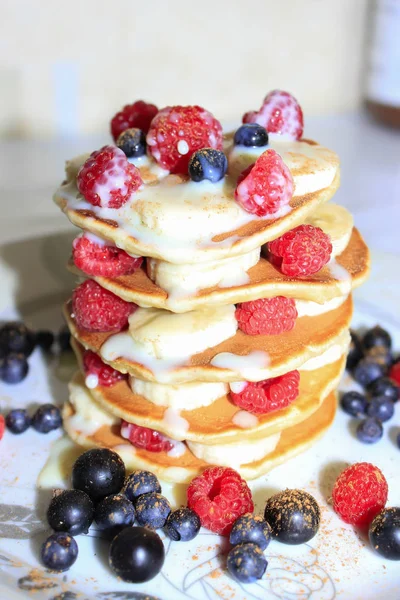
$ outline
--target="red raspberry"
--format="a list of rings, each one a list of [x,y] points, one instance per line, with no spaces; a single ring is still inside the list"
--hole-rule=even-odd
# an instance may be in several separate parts
[[[119,331],[127,325],[129,315],[136,310],[137,305],[133,303],[129,303],[121,299],[111,292],[103,288],[93,280],[86,280],[73,291],[72,298],[72,307],[77,325],[80,329],[88,331],[106,332],[111,331]]]
[[[389,377],[394,381],[397,386],[400,386],[400,362],[396,362],[391,368],[389,372]]]
[[[168,452],[174,447],[175,443],[174,441],[161,433],[152,429],[139,426],[122,420],[121,427],[121,434],[123,438],[127,439],[136,447],[144,449],[153,452],[161,452],[163,451]]]
[[[294,370],[283,375],[258,382],[244,382],[244,386],[239,392],[230,391],[230,396],[233,403],[243,409],[255,414],[265,414],[286,408],[299,396],[299,389],[300,375],[298,371]]]
[[[242,303],[237,306],[235,314],[240,329],[248,335],[277,335],[286,331],[290,331],[294,328],[297,315],[296,303],[293,299],[280,296],[277,297],[261,299]]]
[[[302,138],[304,124],[302,110],[296,99],[292,95],[287,92],[279,90],[274,90],[265,97],[263,104],[259,111],[253,111],[246,113],[243,117],[243,123],[257,123],[264,127],[270,133],[275,133],[283,135],[289,139],[296,140]]]
[[[104,243],[97,243],[85,235],[76,238],[73,242],[73,248],[72,253],[74,264],[81,270],[88,275],[115,278],[124,275],[128,275],[139,269],[143,261],[142,257],[132,257],[122,250],[115,246]]]
[[[111,208],[119,208],[128,201],[130,197],[143,183],[138,169],[128,161],[123,151],[117,147],[109,146],[104,146],[100,150],[93,152],[80,169],[77,178],[77,184],[79,191],[89,203],[95,206],[99,206]]]
[[[125,105],[122,110],[115,114],[111,121],[111,133],[115,142],[116,142],[120,134],[124,131],[131,128],[140,128],[144,133],[148,132],[151,122],[159,110],[155,105],[140,100],[129,105]]]
[[[208,468],[199,476],[193,479],[187,490],[188,507],[197,513],[203,526],[215,533],[229,535],[235,520],[247,512],[253,512],[254,508],[251,492],[245,480],[234,469],[216,466]]]
[[[359,527],[365,527],[369,525],[377,514],[383,509],[386,503],[388,494],[388,484],[383,474],[378,467],[366,462],[352,464],[340,474],[335,483],[332,492],[333,508],[343,521]]]
[[[3,415],[0,415],[0,440],[2,439],[4,434],[5,428],[5,419]]]
[[[119,372],[103,362],[97,354],[89,350],[85,350],[83,357],[83,363],[85,375],[96,375],[98,378],[98,385],[110,387],[122,380],[126,379],[126,375]]]
[[[267,244],[270,262],[280,269],[282,273],[291,277],[299,277],[312,275],[320,270],[330,259],[332,249],[332,245],[329,236],[323,232],[320,228],[309,225],[301,225],[286,233],[279,238]]]
[[[258,158],[255,163],[242,172],[238,179],[238,183],[235,192],[235,197],[237,201],[247,212],[262,216],[275,213],[281,208],[289,204],[293,194],[293,180],[290,171],[281,158],[274,150],[269,149]]]
[[[152,121],[147,137],[147,142],[149,150],[157,162],[164,168],[175,174],[187,174],[189,160],[194,152],[206,147],[222,150],[222,126],[211,113],[198,106],[174,106],[167,107],[160,111]]]

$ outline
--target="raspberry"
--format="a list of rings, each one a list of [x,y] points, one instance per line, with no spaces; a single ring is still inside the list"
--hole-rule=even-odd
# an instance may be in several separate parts
[[[250,490],[247,484],[234,469],[216,466],[208,468],[199,476],[193,479],[187,489],[188,507],[197,513],[203,526],[215,533],[229,535],[233,525],[237,518],[248,512],[253,512],[254,506]]]
[[[377,514],[383,509],[387,501],[388,489],[387,481],[380,469],[369,463],[363,462],[361,463],[356,463],[347,468],[340,474],[335,483],[332,491],[333,507],[334,509],[344,522],[360,527],[364,527],[369,525]]]
[[[121,299],[111,292],[103,288],[93,280],[86,280],[73,291],[72,298],[72,307],[77,325],[81,330],[104,332],[121,330],[127,325],[129,315],[136,310],[137,305],[133,303],[129,303]]]
[[[280,296],[272,298],[267,298],[238,304],[235,314],[240,329],[248,335],[277,335],[286,331],[290,331],[294,328],[297,315],[296,303],[293,299]]]
[[[5,428],[5,419],[3,415],[0,415],[0,440],[2,439],[4,434]]]
[[[125,105],[122,110],[115,114],[111,121],[111,134],[116,142],[121,133],[130,128],[137,128],[146,133],[148,132],[151,122],[159,110],[155,105],[140,100],[129,105]]]
[[[125,375],[119,372],[103,362],[97,354],[89,350],[85,350],[83,357],[83,362],[84,370],[86,375],[96,375],[98,378],[98,384],[107,387],[111,387],[119,381],[126,379]]]
[[[73,249],[72,253],[74,264],[81,270],[88,275],[114,278],[124,275],[128,275],[139,269],[143,261],[142,257],[132,257],[122,250],[115,246],[104,243],[99,239],[99,244],[92,239],[84,235],[76,238],[73,243]]]
[[[132,193],[138,190],[142,184],[142,180],[139,171],[133,164],[129,163],[123,151],[117,147],[109,146],[104,146],[100,150],[93,152],[80,169],[77,176],[77,184],[79,191],[89,203],[95,206],[99,206],[111,208],[119,208],[128,201]]]
[[[158,113],[152,122],[147,137],[147,142],[149,150],[157,162],[164,168],[175,174],[187,174],[189,160],[194,152],[207,147],[222,150],[222,126],[211,113],[198,106],[174,106],[165,108]]]
[[[296,369],[283,375],[258,382],[243,382],[241,391],[233,391],[232,387],[237,390],[237,387],[231,386],[230,396],[233,403],[243,409],[255,414],[265,414],[286,408],[298,397],[299,391],[300,374]]]
[[[296,99],[292,95],[287,92],[279,90],[274,90],[265,97],[263,104],[259,111],[253,111],[246,113],[243,117],[243,123],[257,123],[262,126],[270,133],[276,133],[284,136],[289,139],[296,140],[301,139],[303,132],[303,115],[302,110]]]
[[[320,228],[309,225],[301,225],[286,233],[280,237],[267,244],[270,262],[280,269],[282,273],[291,277],[299,277],[312,275],[320,270],[329,261],[332,250],[332,245],[329,236],[323,232]]]
[[[136,447],[144,449],[153,452],[161,452],[163,451],[168,452],[174,447],[175,443],[174,441],[161,433],[152,429],[139,426],[122,420],[121,427],[121,434],[123,438],[127,439]]]
[[[289,204],[293,193],[293,180],[290,171],[281,158],[274,150],[269,149],[258,158],[255,163],[242,172],[238,179],[237,186],[235,192],[235,199],[247,212],[262,216],[275,213],[281,208]]]
[[[391,368],[389,372],[389,377],[395,382],[397,386],[400,386],[400,362],[396,362]]]

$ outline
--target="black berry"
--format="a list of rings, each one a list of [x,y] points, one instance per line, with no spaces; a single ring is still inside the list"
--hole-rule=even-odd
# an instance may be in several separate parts
[[[132,583],[142,583],[153,579],[160,571],[163,565],[165,556],[164,546],[161,539],[155,531],[142,527],[129,527],[121,531],[113,540],[110,547],[109,558],[109,563],[112,570],[124,581]]]
[[[394,383],[394,381],[387,377],[382,377],[374,381],[368,386],[368,390],[369,394],[373,397],[384,396],[391,400],[395,402],[399,399],[400,391],[399,387]]]
[[[148,471],[136,470],[127,477],[124,485],[123,492],[131,502],[135,502],[138,497],[143,494],[152,492],[161,493],[161,486],[156,476],[152,473]]]
[[[229,540],[232,545],[251,542],[257,545],[263,550],[265,550],[270,542],[272,533],[270,525],[261,516],[256,516],[250,513],[246,513],[237,519],[234,523],[231,531]]]
[[[37,410],[34,414],[32,418],[32,426],[37,432],[46,434],[61,427],[62,423],[62,417],[59,408],[51,404],[42,404]]]
[[[20,434],[26,431],[30,427],[31,423],[31,419],[28,413],[25,409],[14,409],[8,413],[5,420],[6,426],[9,431],[14,434]]]
[[[353,372],[353,377],[358,383],[364,387],[366,387],[374,381],[384,375],[384,368],[379,364],[373,361],[373,359],[367,356],[359,361]]]
[[[42,546],[41,555],[42,561],[45,567],[51,570],[60,572],[68,570],[75,562],[78,555],[78,547],[74,538],[66,532],[58,532],[49,536]]]
[[[234,138],[234,144],[243,146],[248,147],[263,147],[268,145],[268,134],[265,128],[260,125],[255,123],[251,124],[243,124],[235,133]]]
[[[367,350],[375,346],[384,346],[390,350],[392,346],[392,340],[390,334],[384,329],[377,325],[371,329],[366,332],[362,340],[364,348]]]
[[[381,345],[377,345],[366,351],[366,357],[372,361],[378,364],[383,368],[385,373],[389,369],[393,362],[393,356],[390,349]]]
[[[317,501],[308,493],[302,490],[294,489],[288,489],[273,496],[267,500],[264,517],[271,527],[273,535],[278,541],[289,544],[299,544],[307,542],[314,537],[318,530],[320,522],[320,510]]]
[[[352,371],[363,357],[363,350],[361,341],[358,335],[354,331],[350,330],[351,340],[349,351],[347,356],[346,367],[347,370]]]
[[[367,407],[367,415],[370,417],[374,417],[380,421],[385,422],[389,420],[393,417],[394,413],[394,403],[388,398],[384,396],[379,396],[372,398]]]
[[[50,354],[55,338],[54,334],[50,331],[46,330],[41,330],[37,332],[35,337],[36,345],[41,348],[45,352]]]
[[[23,354],[26,358],[31,354],[35,346],[35,335],[21,322],[8,322],[0,328],[0,346],[3,350],[5,355],[12,353]]]
[[[124,528],[133,525],[135,518],[135,510],[133,505],[124,494],[119,493],[106,497],[97,504],[96,506],[94,518],[98,528],[113,537]]]
[[[343,394],[340,401],[342,409],[349,415],[357,417],[361,417],[365,415],[367,406],[367,401],[365,396],[356,391],[350,391]]]
[[[67,352],[72,351],[72,348],[70,344],[70,339],[71,337],[70,332],[67,326],[63,326],[60,330],[57,337],[59,348],[61,352]]]
[[[165,524],[165,532],[169,538],[175,541],[190,541],[196,537],[200,529],[201,525],[199,516],[193,510],[186,508],[180,508],[170,513]]]
[[[75,489],[79,489],[87,493],[95,502],[107,496],[118,493],[121,489],[123,485],[125,476],[125,466],[119,455],[114,451],[107,449],[93,449],[85,452],[77,459],[73,466],[72,473],[72,484]]]
[[[166,498],[160,494],[152,492],[150,493],[141,495],[137,500],[135,505],[137,521],[141,526],[150,527],[155,529],[164,527],[169,514],[170,514],[171,510],[170,504]]]
[[[117,145],[125,154],[129,158],[134,158],[142,156],[146,154],[146,137],[145,133],[141,130],[136,128],[131,128],[122,132],[119,136],[117,140]]]
[[[368,417],[359,423],[356,431],[356,435],[359,440],[364,443],[371,444],[378,442],[382,438],[383,434],[383,427],[381,421],[373,417]]]
[[[56,495],[51,501],[47,513],[47,519],[50,527],[56,531],[62,531],[68,533],[73,536],[88,532],[90,526],[93,520],[94,510],[94,505],[88,495],[80,490],[64,490]]]
[[[268,564],[260,547],[253,543],[243,543],[234,546],[227,555],[227,567],[229,572],[234,578],[243,583],[252,583],[262,578],[266,570]]]
[[[390,560],[400,560],[400,507],[384,508],[373,520],[369,528],[369,536],[370,542],[374,549],[382,556]]]
[[[205,148],[193,153],[190,159],[188,168],[191,179],[196,182],[207,180],[215,183],[221,180],[224,176],[227,170],[228,166],[227,158],[222,151],[209,148]]]
[[[0,372],[1,376],[1,380],[9,384],[15,384],[19,383],[24,380],[28,373],[29,367],[27,359],[25,355],[21,353],[11,353],[3,357]]]

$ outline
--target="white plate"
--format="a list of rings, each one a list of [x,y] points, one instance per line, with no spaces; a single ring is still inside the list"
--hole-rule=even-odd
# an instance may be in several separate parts
[[[389,505],[400,505],[399,452],[395,444],[395,436],[400,424],[400,403],[397,403],[395,418],[386,425],[384,438],[378,445],[366,446],[355,440],[351,419],[339,410],[332,429],[313,448],[257,481],[252,487],[257,511],[262,512],[265,499],[277,491],[289,487],[306,489],[315,496],[322,508],[322,525],[318,534],[309,544],[294,547],[272,542],[266,552],[269,565],[264,579],[258,583],[242,586],[231,579],[224,568],[224,555],[227,549],[226,541],[204,530],[190,543],[171,543],[164,538],[167,554],[162,573],[147,584],[133,585],[120,582],[109,570],[107,564],[107,542],[94,530],[78,539],[79,557],[72,569],[64,574],[55,575],[45,571],[38,560],[40,545],[49,533],[44,517],[50,495],[49,490],[36,490],[36,478],[48,455],[51,444],[61,435],[57,432],[42,436],[31,430],[20,436],[13,436],[7,432],[0,444],[0,600],[32,598],[39,600],[141,600],[155,598],[163,600],[237,600],[268,599],[295,600],[371,599],[399,600],[399,563],[387,561],[373,553],[365,539],[361,539],[351,526],[343,524],[329,506],[328,501],[335,477],[348,463],[369,460],[381,468],[389,483]],[[0,274],[3,285],[0,296],[1,320],[21,315],[32,326],[56,329],[61,325],[60,302],[69,295],[72,280],[63,269],[72,235],[66,234],[15,243],[1,249],[2,264]],[[17,407],[52,401],[62,403],[67,393],[65,381],[71,369],[71,360],[64,356],[60,364],[47,364],[37,349],[30,360],[31,370],[24,383],[14,386],[2,385],[0,389],[0,412]],[[378,322],[392,332],[396,346],[400,351],[400,324],[389,310],[378,308],[379,289],[370,284],[367,289],[376,293],[367,301],[358,301],[354,326],[371,326]],[[395,261],[387,258],[380,263],[386,270]],[[396,301],[400,296],[396,289]]]

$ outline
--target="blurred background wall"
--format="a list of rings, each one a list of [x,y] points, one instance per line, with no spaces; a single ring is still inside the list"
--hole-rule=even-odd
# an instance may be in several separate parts
[[[123,104],[142,98],[161,106],[169,104],[201,104],[221,118],[238,119],[246,110],[258,108],[267,91],[276,88],[288,89],[298,98],[306,114],[329,114],[355,108],[360,103],[364,37],[367,0],[152,0],[116,0],[112,2],[100,0],[0,0],[0,136],[49,136],[104,131],[111,117]]]

